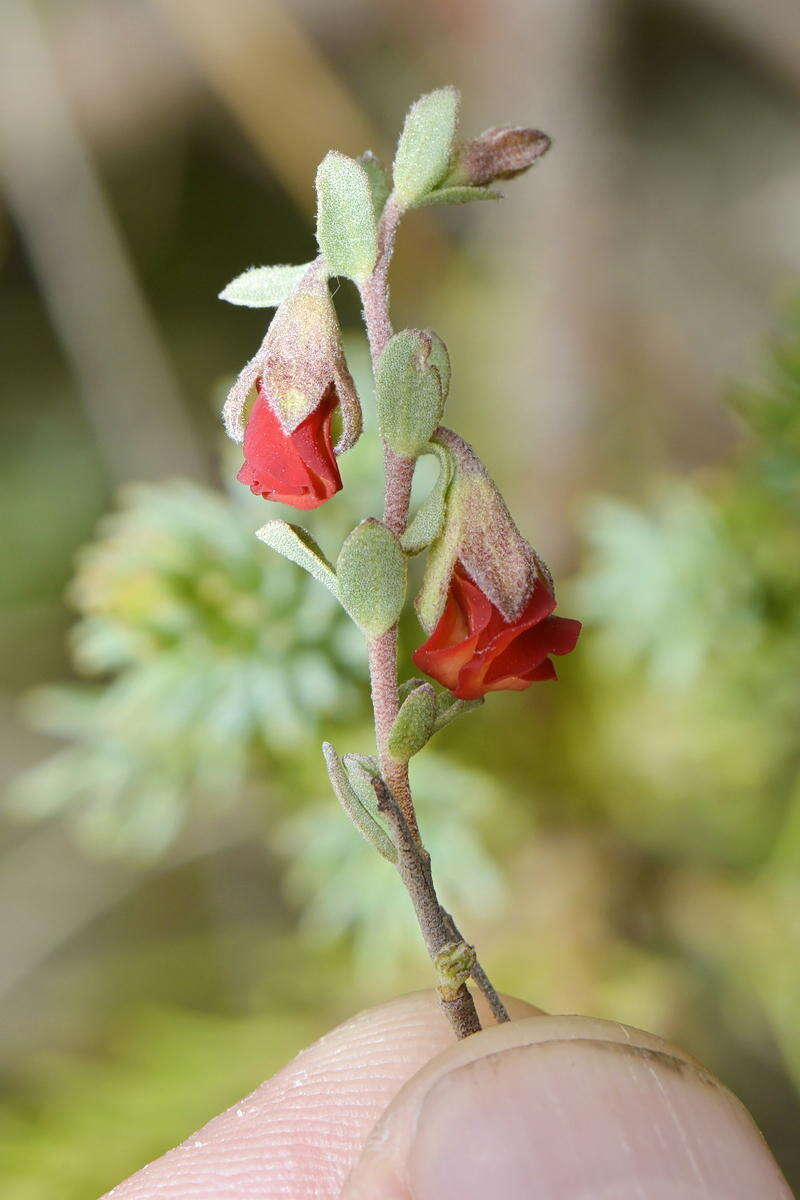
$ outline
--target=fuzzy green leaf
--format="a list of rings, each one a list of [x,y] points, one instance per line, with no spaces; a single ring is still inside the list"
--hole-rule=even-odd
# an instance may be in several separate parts
[[[459,93],[454,87],[446,87],[420,97],[408,112],[398,145],[393,170],[395,191],[401,203],[407,206],[414,205],[441,182],[450,167],[454,147],[459,105]]]
[[[253,308],[276,307],[290,295],[309,267],[309,263],[298,265],[283,265],[252,267],[232,280],[219,294],[219,298],[233,304]]]
[[[330,151],[318,166],[316,182],[318,200],[317,219],[317,241],[331,274],[347,276],[357,280],[365,277],[372,271],[377,255],[377,225],[369,176],[364,164],[335,151]]]
[[[337,562],[336,571],[342,603],[356,624],[369,636],[377,636],[385,632],[397,621],[402,610],[406,595],[407,561],[396,536],[384,525],[372,517],[361,522],[344,541]]]
[[[401,538],[402,547],[405,553],[412,556],[420,553],[430,545],[441,533],[446,514],[446,502],[448,489],[452,478],[452,469],[450,457],[444,449],[435,443],[430,443],[425,449],[439,458],[439,475],[427,497],[420,505]]]
[[[355,826],[365,839],[373,845],[384,858],[391,862],[397,862],[397,852],[385,830],[366,807],[352,786],[348,774],[334,747],[328,742],[323,744],[323,753],[332,787],[337,798]]]
[[[336,575],[333,568],[312,536],[304,528],[279,520],[273,520],[256,531],[256,536],[266,544],[294,563],[300,566],[329,589],[335,597],[340,598]]]
[[[362,164],[367,174],[375,217],[379,220],[390,191],[390,181],[385,167],[381,160],[372,151],[367,150],[360,157],[358,161]]]
[[[381,778],[379,763],[375,757],[356,753],[348,753],[343,756],[342,761],[348,777],[349,782],[359,801],[378,825],[385,829],[384,820],[378,809],[378,803],[373,781]]]
[[[459,205],[481,200],[498,200],[504,198],[501,193],[482,187],[460,186],[446,186],[429,192],[414,203],[413,207],[419,207],[449,204],[455,204]]]
[[[378,365],[375,381],[377,410],[381,436],[399,454],[409,457],[417,455],[427,444],[441,420],[450,380],[449,358],[444,343],[433,332],[410,329],[395,334],[386,346]]]
[[[407,695],[400,708],[389,735],[388,745],[390,756],[402,762],[406,762],[426,745],[434,729],[437,707],[436,696],[433,686],[428,683],[423,683]]]

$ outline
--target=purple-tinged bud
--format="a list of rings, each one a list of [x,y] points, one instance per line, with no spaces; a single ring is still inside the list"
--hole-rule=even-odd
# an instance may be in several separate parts
[[[447,181],[450,185],[461,184],[473,186],[486,186],[499,179],[510,179],[530,168],[551,147],[551,140],[548,135],[536,129],[508,126],[497,126],[486,131],[478,137],[463,144],[458,153],[456,164]]]

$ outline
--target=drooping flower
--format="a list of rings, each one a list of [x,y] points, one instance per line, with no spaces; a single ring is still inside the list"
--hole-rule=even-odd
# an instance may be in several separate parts
[[[471,447],[451,430],[439,426],[432,440],[446,457],[449,479],[441,528],[429,551],[427,566],[415,604],[420,621],[430,637],[413,655],[415,664],[462,699],[474,699],[492,690],[523,689],[538,680],[557,678],[549,654],[566,654],[575,647],[581,623],[551,615],[556,607],[553,579],[545,563],[520,533],[500,493]]]
[[[268,499],[306,510],[318,507],[342,488],[342,482],[331,438],[331,422],[338,399],[332,383],[328,388],[319,406],[289,434],[285,433],[270,404],[263,381],[258,382],[258,394],[251,411],[244,437],[244,463],[236,478],[248,486],[253,493]]]
[[[237,478],[255,493],[303,509],[317,507],[338,491],[342,485],[336,458],[354,444],[361,432],[361,408],[343,352],[341,335],[329,292],[323,260],[313,262],[293,291],[279,307],[257,354],[243,369],[230,392],[223,411],[227,433],[235,440],[244,443],[244,464]],[[331,420],[337,407],[342,415],[342,434],[334,448],[331,437]],[[258,391],[248,419],[244,413],[253,387]]]
[[[463,700],[477,699],[491,690],[524,690],[534,682],[558,678],[550,656],[568,654],[575,647],[581,627],[580,621],[551,615],[557,603],[545,580],[537,578],[527,603],[518,617],[509,622],[466,572],[458,561],[452,575],[445,608],[431,636],[412,656],[416,666]]]

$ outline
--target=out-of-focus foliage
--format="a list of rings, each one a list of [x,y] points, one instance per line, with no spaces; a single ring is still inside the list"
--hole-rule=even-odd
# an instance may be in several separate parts
[[[275,1010],[247,1020],[166,1009],[153,1009],[138,1013],[123,1042],[115,1045],[113,1062],[83,1057],[47,1057],[30,1068],[21,1086],[27,1102],[13,1113],[0,1108],[0,1144],[3,1148],[3,1192],[16,1200],[45,1200],[49,1197],[93,1198],[163,1150],[165,1133],[175,1142],[187,1137],[214,1113],[238,1101],[321,1031],[315,1014]],[[237,1111],[244,1123],[252,1111],[245,1098]]]
[[[80,835],[96,849],[148,857],[163,850],[174,838],[194,798],[218,813],[235,802],[246,780],[256,775],[281,787],[281,766],[303,752],[313,754],[319,719],[342,719],[358,709],[359,653],[337,604],[322,588],[255,541],[250,512],[224,496],[187,482],[131,488],[123,498],[121,510],[105,520],[98,539],[82,552],[70,596],[81,617],[71,636],[76,668],[102,681],[94,685],[41,688],[28,702],[36,726],[71,743],[16,782],[11,803],[21,814],[43,817],[64,809],[76,812]]]
[[[592,747],[592,777],[583,781],[614,827],[647,850],[661,875],[656,902],[657,918],[666,936],[717,977],[723,1007],[756,1003],[800,1087],[800,1035],[795,1017],[800,1005],[800,756],[800,311],[774,353],[771,372],[761,389],[741,390],[732,398],[745,426],[737,455],[727,468],[699,474],[693,482],[665,479],[645,507],[599,499],[587,518],[591,559],[573,590],[572,600],[594,623],[595,634],[587,640],[589,719],[580,732]]]

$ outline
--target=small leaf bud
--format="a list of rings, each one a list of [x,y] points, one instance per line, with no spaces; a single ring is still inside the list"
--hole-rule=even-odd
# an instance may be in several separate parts
[[[400,708],[389,735],[388,746],[390,755],[399,761],[406,762],[426,745],[434,730],[437,713],[436,695],[433,686],[426,682],[417,687],[407,695]]]
[[[434,332],[410,329],[395,334],[386,346],[377,368],[375,385],[379,425],[382,437],[395,452],[405,457],[414,457],[426,447],[442,416],[450,382],[450,364],[446,346]]]
[[[543,132],[535,129],[507,126],[497,126],[486,131],[477,138],[463,144],[458,152],[455,167],[446,181],[447,185],[462,185],[484,187],[499,179],[510,179],[529,169],[551,147],[551,139]]]

